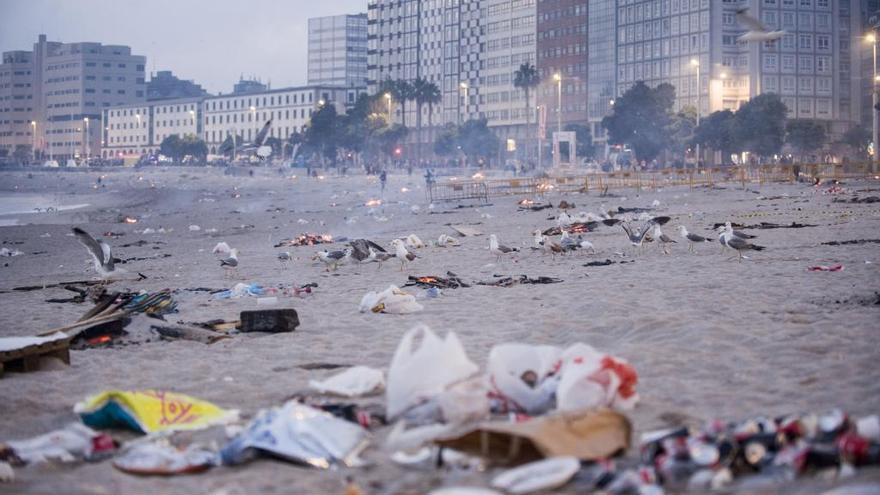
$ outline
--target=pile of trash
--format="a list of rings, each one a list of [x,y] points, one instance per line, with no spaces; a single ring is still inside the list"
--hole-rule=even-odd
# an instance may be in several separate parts
[[[275,248],[282,247],[310,246],[314,245],[332,243],[334,238],[329,234],[322,234],[304,233],[292,239],[285,239],[274,245]]]

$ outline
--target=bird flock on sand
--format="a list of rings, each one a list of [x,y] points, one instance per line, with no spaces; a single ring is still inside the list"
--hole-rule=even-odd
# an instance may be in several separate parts
[[[598,252],[592,242],[584,238],[584,232],[593,232],[599,228],[620,226],[635,257],[644,252],[647,244],[656,243],[664,254],[670,254],[672,246],[680,242],[662,232],[662,228],[672,220],[670,216],[650,216],[645,209],[632,209],[624,213],[608,211],[603,206],[599,215],[587,212],[570,215],[564,211],[556,217],[556,229],[534,230],[531,251],[556,258],[577,251],[594,254]],[[328,272],[338,270],[342,265],[374,263],[381,265],[392,258],[399,262],[401,272],[420,257],[413,252],[429,245],[440,248],[460,246],[460,240],[446,234],[440,235],[438,239],[426,244],[415,233],[406,237],[393,239],[386,248],[375,242],[365,239],[350,240],[344,248],[333,250],[324,249],[314,254],[312,260],[322,263]],[[98,276],[103,279],[115,278],[126,272],[115,265],[119,260],[113,257],[111,247],[102,240],[97,240],[80,228],[73,228],[73,234],[86,249]],[[749,258],[744,254],[750,251],[763,251],[765,247],[751,242],[756,236],[734,229],[730,221],[716,228],[721,251],[731,250],[739,261]],[[238,277],[240,251],[220,241],[213,249],[225,278]],[[495,233],[488,235],[488,250],[498,263],[525,254],[523,249],[502,244]],[[688,246],[688,252],[697,253],[697,246],[714,242],[714,238],[690,232],[685,225],[676,225],[679,236]],[[295,259],[288,250],[275,254],[282,269],[286,269]],[[640,213],[635,219],[630,213]]]

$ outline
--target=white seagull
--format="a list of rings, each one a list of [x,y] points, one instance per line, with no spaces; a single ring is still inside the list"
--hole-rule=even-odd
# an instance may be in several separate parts
[[[232,248],[229,253],[229,256],[225,258],[220,260],[220,266],[224,268],[225,272],[225,277],[228,278],[232,275],[233,272],[237,273],[237,269],[239,264],[238,256],[239,252],[237,248]]]
[[[398,239],[394,239],[391,244],[395,251],[395,255],[401,262],[401,271],[403,271],[405,267],[406,263],[412,261],[416,259],[416,255],[408,251],[402,240]]]
[[[540,230],[536,230],[534,233],[535,248],[542,250],[545,254],[549,252],[555,259],[555,254],[564,254],[564,249],[557,243],[556,243],[544,236]]]
[[[490,252],[496,256],[497,261],[501,261],[503,256],[516,252],[518,252],[518,248],[512,248],[499,244],[497,238],[496,234],[491,234],[489,237],[489,248]]]
[[[110,246],[105,242],[96,240],[86,232],[75,226],[72,230],[77,239],[87,250],[91,256],[96,271],[102,279],[108,279],[119,273],[125,273],[125,270],[115,267],[115,261],[112,255]]]
[[[695,252],[694,244],[698,243],[708,243],[713,241],[713,239],[705,237],[695,234],[688,232],[687,228],[683,225],[678,225],[678,229],[680,236],[688,241],[688,246],[689,252]]]
[[[773,42],[783,37],[787,31],[779,30],[771,31],[768,27],[759,20],[748,13],[748,7],[737,10],[736,15],[737,21],[742,25],[746,26],[749,30],[737,39],[741,42]]]
[[[725,227],[725,232],[720,236],[724,238],[723,245],[735,250],[738,255],[738,261],[741,261],[743,257],[743,251],[753,250],[757,251],[761,251],[765,249],[765,247],[749,243],[746,240],[735,235],[730,223],[727,223]]]
[[[326,271],[336,270],[340,264],[344,264],[351,254],[351,247],[344,250],[338,250],[330,252],[326,249],[318,252],[313,259],[317,259],[321,261],[327,266]]]
[[[670,254],[667,247],[668,245],[674,243],[678,242],[669,237],[661,231],[660,226],[655,224],[653,228],[653,238],[657,239],[658,243],[665,254]]]

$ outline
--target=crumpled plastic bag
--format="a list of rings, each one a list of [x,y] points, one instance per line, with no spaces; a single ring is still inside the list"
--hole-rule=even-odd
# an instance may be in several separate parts
[[[559,379],[558,372],[561,366],[561,349],[554,346],[538,346],[516,343],[498,344],[491,349],[488,360],[488,372],[495,412],[514,412],[538,415],[553,409],[555,402],[555,394]]]
[[[355,366],[322,381],[310,380],[309,387],[316,390],[321,393],[328,393],[345,397],[356,397],[379,392],[383,390],[385,385],[384,373],[380,370],[363,366]]]
[[[223,463],[231,465],[243,463],[255,457],[259,451],[284,459],[326,469],[337,462],[351,467],[358,463],[358,455],[368,444],[368,434],[363,428],[351,422],[337,418],[330,414],[294,401],[289,401],[283,406],[262,411],[245,429],[223,447],[220,454]]]
[[[561,356],[562,364],[559,383],[556,392],[557,410],[568,411],[608,407],[620,410],[631,410],[635,405],[639,398],[635,388],[639,377],[634,368],[625,360],[601,353],[590,346],[582,343],[577,343],[566,349]]]
[[[405,240],[405,244],[407,248],[421,248],[426,247],[424,243],[418,236],[414,234],[410,234]]]
[[[177,393],[156,390],[128,391],[109,390],[93,395],[75,405],[74,410],[86,425],[96,428],[104,428],[122,426],[147,434],[162,431],[193,430],[230,422],[238,419],[238,411],[223,409],[211,403]]]
[[[91,456],[94,450],[94,441],[100,434],[87,426],[80,423],[72,423],[63,428],[25,440],[9,441],[5,443],[12,449],[17,458],[27,464],[47,462],[51,460],[57,460],[63,462],[72,462],[79,458],[87,458]]]
[[[415,296],[408,293],[391,284],[386,290],[378,293],[370,291],[363,297],[359,307],[360,312],[370,311],[374,313],[403,314],[408,314],[417,312],[422,310],[423,306],[417,302]]]
[[[183,449],[179,449],[165,441],[157,442],[146,442],[133,445],[113,460],[113,466],[124,472],[142,475],[169,475],[201,472],[219,464],[218,454],[200,446],[191,445]]]
[[[233,288],[213,294],[215,299],[236,299],[247,295],[256,297],[264,295],[266,292],[263,287],[256,283],[249,284],[241,283],[237,283]]]
[[[581,466],[579,459],[571,456],[550,457],[543,460],[530,463],[505,471],[493,478],[491,483],[492,487],[501,489],[508,493],[516,495],[530,493],[542,490],[551,490],[563,486],[579,471]]]
[[[454,383],[468,379],[479,371],[479,367],[469,359],[462,345],[454,332],[450,332],[442,340],[426,326],[422,325],[412,329],[403,336],[396,350],[389,368],[386,392],[386,413],[390,422],[406,411],[439,395]],[[421,343],[416,348],[414,340],[421,335]]]

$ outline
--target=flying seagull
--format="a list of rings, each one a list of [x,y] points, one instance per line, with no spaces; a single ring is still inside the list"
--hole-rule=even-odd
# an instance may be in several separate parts
[[[225,271],[225,277],[230,277],[233,272],[237,272],[237,268],[239,263],[238,258],[238,254],[239,252],[237,248],[232,248],[229,253],[229,256],[220,260],[220,265]]]
[[[765,247],[749,243],[746,240],[734,235],[733,230],[729,223],[728,223],[722,237],[724,237],[724,245],[737,251],[739,261],[741,262],[743,255],[743,251],[753,250],[757,251],[761,251],[765,249]]]
[[[87,250],[92,258],[95,269],[99,276],[103,279],[108,279],[119,273],[124,273],[125,270],[115,267],[115,261],[112,255],[110,246],[103,241],[98,241],[86,232],[75,226],[72,230],[77,239]]]
[[[518,251],[518,248],[511,248],[504,245],[499,245],[496,234],[491,234],[489,237],[489,248],[490,252],[496,256],[497,261],[501,261],[502,257]]]
[[[640,230],[634,231],[628,222],[615,218],[603,220],[604,224],[609,226],[620,225],[624,231],[633,247],[640,248],[645,240],[648,233],[655,225],[664,225],[672,219],[667,216],[650,218]]]
[[[401,262],[401,271],[403,271],[407,262],[410,262],[416,259],[416,255],[408,251],[402,240],[398,239],[394,239],[391,244],[395,251],[395,255]]]
[[[701,236],[693,233],[689,233],[684,225],[679,225],[678,228],[680,235],[688,241],[688,245],[689,252],[695,252],[694,244],[699,243],[707,243],[712,241],[713,239]]]
[[[750,15],[748,7],[737,10],[736,17],[739,23],[750,30],[739,37],[737,41],[744,42],[773,42],[783,37],[787,32],[780,30],[772,31],[764,24],[756,18]]]

